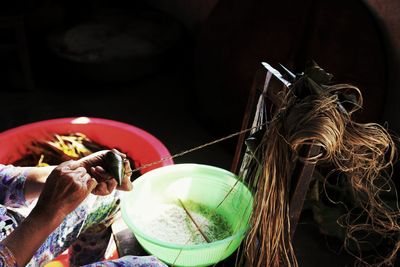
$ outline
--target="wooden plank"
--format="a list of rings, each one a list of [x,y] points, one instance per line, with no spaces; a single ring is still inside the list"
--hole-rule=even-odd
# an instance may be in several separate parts
[[[115,243],[118,251],[119,257],[122,257],[127,255],[144,256],[149,255],[142,247],[137,240],[131,231],[124,222],[119,214],[112,225],[112,230]]]
[[[293,240],[294,235],[303,207],[315,167],[315,163],[306,163],[298,161],[292,175],[291,181],[290,196],[290,205],[289,203],[290,211],[290,231],[291,237]],[[308,145],[303,148],[302,155],[308,157],[317,155],[320,151],[320,147],[315,145]]]
[[[254,117],[255,111],[255,107],[258,98],[264,86],[266,81],[267,69],[261,67],[257,72],[253,81],[252,87],[250,91],[247,104],[243,118],[242,123],[242,130],[249,128],[252,122],[250,119]],[[246,134],[247,133],[242,133],[244,134],[239,135],[235,153],[234,156],[231,167],[231,172],[238,173],[239,164],[243,156],[242,148],[243,150]]]
[[[250,127],[255,115],[256,104],[260,94],[264,92],[266,95],[271,114],[273,114],[274,110],[282,104],[277,96],[282,90],[288,89],[286,85],[280,80],[276,78],[267,78],[268,71],[264,66],[256,73],[250,93],[242,124],[242,130]],[[315,164],[311,163],[305,163],[299,160],[295,163],[295,167],[288,184],[289,188],[290,214],[290,231],[292,238],[293,238],[309,187],[315,167]],[[241,134],[239,138],[231,169],[232,172],[237,173],[242,157],[243,159],[244,149],[245,134]],[[309,146],[304,146],[300,152],[300,156],[304,156],[308,157],[312,155],[316,155],[320,152],[320,148],[318,146],[308,145]]]

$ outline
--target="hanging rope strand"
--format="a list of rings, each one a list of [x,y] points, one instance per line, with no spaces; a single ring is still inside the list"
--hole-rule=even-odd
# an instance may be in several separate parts
[[[128,174],[133,173],[152,166],[163,162],[167,160],[173,159],[187,154],[204,148],[223,141],[248,132],[255,129],[260,128],[265,125],[267,124],[265,123],[253,127],[242,130],[221,138],[201,145],[195,147],[181,152],[173,155],[161,158],[160,160],[145,164],[137,168],[136,168],[129,172],[127,172]]]

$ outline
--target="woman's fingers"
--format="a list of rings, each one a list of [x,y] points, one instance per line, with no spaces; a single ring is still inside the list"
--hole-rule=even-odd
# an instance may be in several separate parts
[[[76,167],[78,168],[72,170],[75,172],[80,173],[83,175],[84,175],[88,174],[85,168],[83,167]]]
[[[119,187],[116,189],[124,191],[128,191],[132,190],[133,187],[131,181],[128,179],[123,179],[121,186],[117,186]]]
[[[130,176],[131,170],[130,165],[128,160],[124,160],[124,177],[120,186],[118,186],[117,180],[113,178],[109,173],[105,171],[103,167],[99,166],[93,167],[91,168],[91,172],[98,182],[107,182],[107,187],[109,192],[110,192],[116,188],[119,190],[128,191],[132,190],[132,184],[130,180]],[[105,194],[105,192],[101,192],[101,194]]]
[[[89,177],[89,179],[87,181],[87,186],[89,191],[92,192],[93,192],[93,191],[96,187],[98,185],[98,181],[97,183],[96,179]]]
[[[105,170],[104,163],[103,159],[107,152],[108,151],[100,151],[86,157],[82,159],[71,167],[77,170],[81,171],[80,168],[84,168],[88,170],[92,176],[98,183],[92,193],[98,195],[105,195],[109,194],[116,188],[125,191],[129,191],[133,188],[130,179],[132,170],[131,169],[129,161],[126,155],[115,149],[110,150],[116,154],[122,157],[123,160],[124,176],[121,182],[121,184],[119,187],[117,181],[110,173]],[[74,166],[78,164],[79,166]]]
[[[116,188],[123,191],[128,191],[132,190],[132,184],[130,180],[131,175],[132,171],[130,165],[129,160],[125,158],[124,161],[124,176],[122,180],[121,185]]]
[[[108,173],[100,166],[95,166],[97,167],[91,167],[91,173],[98,182],[102,182],[108,180],[108,179],[112,179],[112,176]]]
[[[126,158],[124,158],[124,178],[129,179],[130,179],[132,171],[129,160]]]
[[[107,186],[107,188],[110,193],[115,189],[116,189],[116,188],[118,184],[116,180],[115,179],[112,179],[108,180],[105,182]]]
[[[117,186],[117,181],[108,173],[100,166],[96,166],[91,168],[91,172],[98,182],[98,184],[95,189],[95,190],[92,191],[92,193],[98,195],[102,195],[102,196],[110,194]]]
[[[92,193],[96,195],[104,196],[110,194],[109,190],[108,192],[107,184],[104,182],[100,182],[100,184],[99,182],[93,190]]]
[[[64,217],[78,206],[97,186],[97,182],[87,173],[85,168],[80,167],[80,165],[73,161],[65,162],[56,167],[50,174],[47,179],[37,203],[37,207],[47,212],[56,212],[58,217]]]
[[[124,159],[128,156],[127,155],[121,152],[116,149],[114,149],[110,150],[119,155]]]

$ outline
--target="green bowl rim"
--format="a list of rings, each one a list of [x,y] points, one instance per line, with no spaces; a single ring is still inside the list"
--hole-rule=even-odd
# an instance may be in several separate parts
[[[182,245],[170,243],[164,241],[158,240],[146,234],[132,223],[126,217],[126,205],[124,199],[129,192],[122,194],[121,205],[122,216],[125,223],[129,226],[134,235],[144,239],[152,243],[157,245],[161,245],[167,248],[177,249],[184,250],[191,250],[212,247],[221,244],[229,242],[234,240],[240,236],[243,235],[242,239],[250,226],[242,227],[233,235],[221,240],[216,241],[209,243],[204,243],[193,245]],[[177,164],[165,166],[160,167],[152,170],[142,175],[133,182],[133,188],[135,183],[137,183],[146,178],[146,174],[149,173],[153,174],[160,171],[165,169],[172,168],[190,166],[198,167],[206,169],[217,170],[215,171],[223,172],[232,178],[237,179],[238,176],[233,173],[221,168],[204,164],[186,163],[181,164]],[[238,182],[248,191],[251,197],[249,204],[253,203],[254,200],[251,192],[244,183],[239,180]]]

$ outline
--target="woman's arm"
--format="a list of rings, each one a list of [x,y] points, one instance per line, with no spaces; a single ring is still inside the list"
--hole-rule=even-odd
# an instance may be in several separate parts
[[[48,177],[37,204],[30,214],[16,229],[0,243],[7,247],[13,254],[18,266],[25,266],[34,254],[54,229],[61,223],[65,216],[74,210],[90,193],[95,188],[97,184],[96,180],[87,173],[85,168],[81,167],[79,163],[75,161],[71,161],[61,164],[52,171]]]
[[[71,161],[63,163],[56,167],[34,167],[30,168],[16,167],[9,167],[8,171],[0,168],[0,170],[4,184],[15,184],[12,188],[17,195],[22,194],[22,190],[24,190],[26,200],[31,200],[39,196],[38,202],[28,217],[8,236],[3,240],[0,244],[7,247],[15,257],[18,266],[25,266],[32,256],[47,238],[63,220],[67,214],[71,212],[91,193],[102,195],[108,194],[117,187],[117,182],[100,166],[104,166],[103,157],[107,151],[100,151],[77,161]],[[132,187],[130,180],[130,169],[129,162],[125,161],[125,176],[119,189],[124,190],[130,190]],[[4,190],[11,187],[5,186]],[[14,197],[10,198],[6,197],[6,199],[14,199]],[[90,169],[91,175],[88,172]]]
[[[54,213],[49,213],[47,217],[43,212],[32,211],[26,219],[8,236],[0,243],[7,247],[11,252],[18,266],[25,266],[30,260],[34,254],[44,242],[49,235],[55,230],[62,221],[62,217]]]
[[[24,192],[25,198],[27,201],[31,201],[39,197],[40,194],[47,179],[47,178],[50,174],[55,168],[57,166],[50,166],[46,167],[28,167],[26,171],[27,174],[24,188]],[[21,167],[22,171],[24,171],[24,167]]]
[[[120,190],[128,191],[132,189],[130,178],[131,169],[130,166],[129,161],[124,161],[124,166],[126,174],[122,182],[122,185],[118,187],[116,181],[100,166],[104,166],[103,157],[109,151],[103,150],[90,155],[78,160],[82,167],[85,167],[90,174],[95,177],[99,184],[92,193],[99,195],[106,195],[111,193],[116,188]],[[48,176],[53,171],[56,166],[50,166],[46,167],[31,167],[25,168],[21,167],[21,171],[27,171],[24,193],[26,201],[31,201],[37,198],[40,194]],[[127,156],[116,150],[112,150],[125,158]]]

